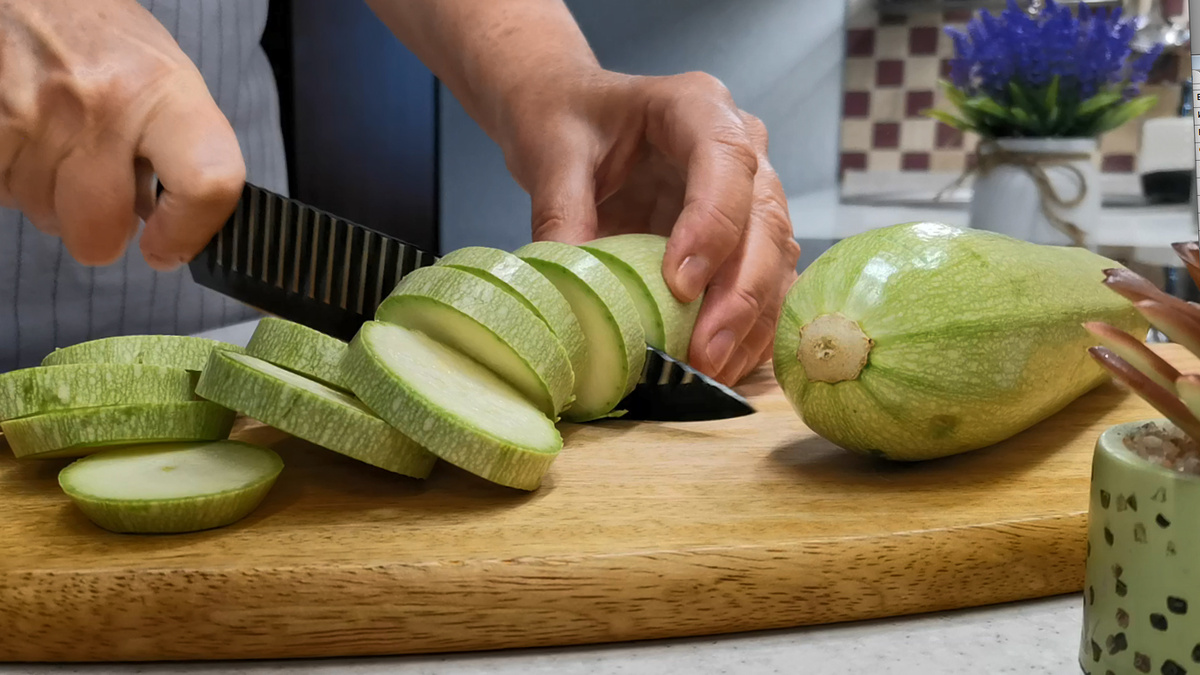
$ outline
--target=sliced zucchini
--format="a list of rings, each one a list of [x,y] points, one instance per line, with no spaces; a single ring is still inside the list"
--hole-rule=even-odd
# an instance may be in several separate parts
[[[197,374],[183,369],[157,366],[122,364],[69,364],[65,365],[27,368],[0,374],[0,422],[65,409],[144,403],[181,402],[195,400],[194,390]]]
[[[534,490],[562,448],[562,439],[553,423],[518,391],[485,366],[420,332],[373,320],[364,324],[351,343],[345,364],[346,377],[357,396],[386,421],[442,459],[495,483],[525,490]]]
[[[202,370],[209,354],[215,349],[243,352],[242,347],[207,338],[171,335],[131,335],[98,339],[55,350],[44,358],[41,365],[46,366],[79,363],[110,363],[156,365],[196,371]]]
[[[430,474],[437,458],[378,417],[353,397],[298,374],[251,356],[226,352],[213,352],[196,388],[198,395],[297,437],[384,470],[424,479]]]
[[[90,520],[102,528],[119,533],[180,533],[216,528],[236,522],[255,510],[270,490],[283,468],[283,462],[273,450],[234,441],[220,441],[208,443],[178,443],[145,445],[110,450],[75,461],[59,473],[58,480],[62,489]]]
[[[499,249],[484,247],[467,247],[453,251],[440,259],[435,265],[454,267],[481,276],[512,295],[537,315],[560,340],[566,351],[574,372],[581,370],[586,362],[586,342],[582,329],[569,304],[555,286],[533,267],[513,254]]]
[[[561,342],[533,312],[511,295],[481,277],[456,268],[432,266],[415,270],[407,275],[377,310],[375,319],[424,333],[485,365],[521,392],[553,420],[570,403],[574,381],[572,366]]]
[[[659,235],[635,233],[611,236],[592,241],[582,247],[600,259],[622,282],[638,310],[647,344],[663,351],[677,360],[687,362],[691,338],[703,296],[685,304],[676,299],[666,282],[662,270],[668,238]]]
[[[235,418],[233,411],[207,401],[150,403],[61,410],[4,422],[0,425],[15,456],[45,458],[84,456],[117,445],[179,441],[213,441],[227,438]]]
[[[247,345],[245,353],[295,372],[330,386],[348,390],[341,377],[341,361],[345,354],[347,345],[343,341],[297,323],[274,317],[266,317],[261,319]]]
[[[569,302],[587,337],[587,366],[576,376],[575,401],[563,414],[564,420],[585,421],[607,416],[636,385],[645,361],[645,338],[637,309],[621,281],[596,257],[579,247],[555,242],[534,242],[514,252],[536,268],[554,284]]]

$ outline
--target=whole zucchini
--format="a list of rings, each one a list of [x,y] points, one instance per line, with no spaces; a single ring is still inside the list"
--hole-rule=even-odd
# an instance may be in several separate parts
[[[995,233],[931,223],[908,223],[868,231],[836,243],[803,272],[787,294],[775,337],[774,370],[781,387],[805,423],[819,435],[847,449],[898,460],[922,460],[969,451],[1002,441],[1051,415],[1107,379],[1085,350],[1095,342],[1080,325],[1087,321],[1105,321],[1141,337],[1149,327],[1131,303],[1102,285],[1103,270],[1120,264],[1084,249],[1032,244]]]

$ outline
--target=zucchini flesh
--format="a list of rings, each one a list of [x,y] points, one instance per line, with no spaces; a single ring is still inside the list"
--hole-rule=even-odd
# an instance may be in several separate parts
[[[145,403],[181,402],[195,400],[194,387],[197,376],[194,372],[176,368],[130,364],[95,364],[85,363],[28,368],[0,374],[0,422],[64,409]]]
[[[200,396],[307,441],[381,469],[417,478],[425,478],[430,474],[437,458],[378,417],[353,397],[303,376],[251,356],[224,352],[214,352],[196,387]]]
[[[563,345],[536,315],[511,295],[482,278],[458,269],[447,267],[427,267],[413,271],[403,279],[376,311],[376,319],[421,332],[483,364],[520,391],[552,419],[570,403],[574,384],[574,373]]]
[[[227,438],[235,418],[233,411],[207,401],[122,405],[61,410],[4,422],[0,425],[16,457],[50,458],[84,456],[111,446],[176,441],[213,441]]]
[[[584,367],[586,359],[586,341],[582,329],[569,304],[555,286],[533,267],[514,254],[499,249],[483,247],[466,247],[449,253],[438,261],[436,265],[454,267],[477,275],[489,281],[516,298],[537,315],[559,339],[567,353],[574,372],[579,372]]]
[[[659,235],[638,233],[611,236],[592,241],[581,247],[600,259],[624,284],[639,312],[648,345],[659,349],[678,360],[687,362],[692,334],[704,295],[686,304],[675,298],[662,274],[663,260],[666,252],[667,238]]]
[[[581,248],[554,242],[537,242],[518,249],[516,253],[536,268],[559,289],[570,305],[584,331],[588,343],[586,365],[576,377],[575,402],[563,414],[564,419],[572,421],[586,421],[610,415],[615,407],[636,385],[645,361],[645,336],[637,310],[624,286],[600,260]]]
[[[227,525],[243,518],[257,507],[270,490],[283,468],[282,459],[270,449],[232,441],[219,441],[210,443],[175,443],[140,446],[111,450],[75,461],[58,474],[59,485],[88,518],[101,527],[115,532],[132,533],[172,533],[198,531]]]
[[[563,446],[561,437],[553,423],[518,391],[486,367],[421,332],[378,321],[366,322],[351,343],[345,364],[346,375],[356,395],[383,419],[443,460],[496,483],[524,490],[535,489]]]

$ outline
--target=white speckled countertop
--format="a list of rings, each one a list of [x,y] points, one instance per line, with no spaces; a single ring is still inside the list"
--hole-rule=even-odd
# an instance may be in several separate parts
[[[1081,672],[1076,662],[1081,620],[1080,597],[1071,595],[991,607],[866,622],[710,637],[577,647],[443,655],[317,660],[135,664],[36,665],[0,664],[0,675],[226,675],[273,675],[279,673],[310,675],[610,675],[792,674],[819,675],[961,675],[971,673],[1038,675],[1077,675]],[[244,346],[255,324],[251,322],[203,334]]]

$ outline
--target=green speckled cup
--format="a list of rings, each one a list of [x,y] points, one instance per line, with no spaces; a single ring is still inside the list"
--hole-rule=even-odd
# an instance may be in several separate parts
[[[1145,461],[1125,448],[1123,439],[1148,421],[1168,424],[1167,420],[1149,420],[1112,427],[1099,437],[1094,455],[1090,500],[1082,638],[1079,659],[1083,672],[1092,675],[1171,675],[1200,674],[1200,477],[1184,474]]]

